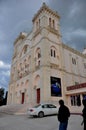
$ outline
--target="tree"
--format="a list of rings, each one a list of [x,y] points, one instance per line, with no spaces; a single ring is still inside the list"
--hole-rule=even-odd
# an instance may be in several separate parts
[[[7,99],[8,91],[6,91],[5,98],[3,100],[3,105],[6,105],[7,103]]]
[[[4,95],[4,88],[0,88],[0,106],[3,105]]]

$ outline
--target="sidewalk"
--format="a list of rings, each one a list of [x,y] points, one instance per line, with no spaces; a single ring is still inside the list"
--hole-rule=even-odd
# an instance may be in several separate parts
[[[8,115],[1,113],[0,114],[0,130],[58,130],[59,126],[59,123],[57,119],[57,116],[49,116],[41,118],[33,118],[29,117],[26,115]],[[68,128],[67,130],[83,130],[83,126],[81,126],[82,118],[82,116],[78,115],[72,115],[72,113],[69,119]]]
[[[71,115],[69,119],[68,128],[68,130],[83,130],[83,125],[81,125],[81,124],[83,120],[82,115],[81,117],[80,113],[75,113],[71,114]]]

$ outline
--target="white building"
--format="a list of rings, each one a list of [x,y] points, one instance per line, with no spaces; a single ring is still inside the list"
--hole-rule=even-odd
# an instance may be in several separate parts
[[[60,29],[60,25],[59,23],[60,17],[57,12],[53,11],[52,11],[44,2],[42,6],[33,18],[33,28],[31,33],[29,34],[24,33],[20,33],[14,44],[14,52],[12,60],[11,73],[9,86],[7,103],[10,104],[27,104],[25,103],[32,104],[30,103],[35,104],[42,102],[52,102],[56,104],[58,104],[58,100],[60,99],[64,99],[67,104],[72,108],[82,108],[81,101],[85,96],[86,94],[86,53],[81,53],[78,51],[62,43],[61,38]],[[77,85],[78,87],[75,86]]]

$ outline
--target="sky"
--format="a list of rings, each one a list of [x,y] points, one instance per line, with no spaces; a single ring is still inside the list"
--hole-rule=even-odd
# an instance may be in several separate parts
[[[10,79],[10,73],[12,60],[13,50],[13,45],[15,40],[21,32],[29,32],[31,31],[33,26],[32,21],[32,19],[35,13],[37,13],[37,12],[44,2],[49,6],[52,10],[57,11],[61,18],[60,19],[60,26],[62,37],[62,42],[75,49],[81,52],[83,51],[84,47],[86,47],[86,0],[0,0],[0,88],[4,88],[7,92]]]

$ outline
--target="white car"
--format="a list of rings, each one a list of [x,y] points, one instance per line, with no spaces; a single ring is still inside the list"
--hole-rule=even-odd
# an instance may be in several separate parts
[[[44,103],[46,104],[40,104],[31,108],[28,109],[27,112],[29,116],[33,116],[33,117],[37,116],[40,117],[44,117],[46,115],[51,115],[58,114],[58,110],[57,106],[54,105],[49,103]]]

